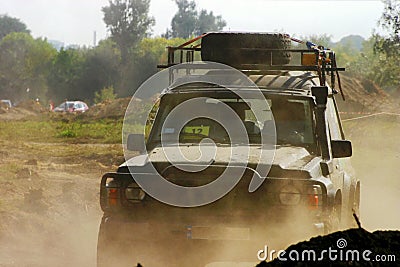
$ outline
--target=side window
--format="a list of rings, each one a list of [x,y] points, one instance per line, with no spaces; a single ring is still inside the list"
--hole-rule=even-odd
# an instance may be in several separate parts
[[[339,123],[336,111],[333,100],[332,98],[328,98],[328,100],[326,114],[328,122],[330,135],[332,140],[340,140],[342,139],[341,132],[339,127]]]

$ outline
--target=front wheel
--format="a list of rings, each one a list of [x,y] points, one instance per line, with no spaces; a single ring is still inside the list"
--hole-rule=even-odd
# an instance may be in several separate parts
[[[115,266],[116,264],[113,260],[113,255],[115,254],[112,250],[116,250],[115,245],[115,240],[112,240],[111,236],[112,236],[109,232],[108,226],[107,223],[107,218],[103,217],[101,223],[99,227],[98,241],[97,246],[97,267]]]
[[[107,217],[103,217],[99,229],[97,249],[97,267],[101,267],[118,266],[125,267],[140,266],[135,260],[132,255],[131,251],[127,251],[128,246],[126,246],[125,241],[124,234],[120,230],[117,223],[112,222],[111,218]]]
[[[354,217],[354,215],[356,215],[359,221],[360,219],[360,185],[358,182],[356,189],[351,191],[349,202],[347,220],[348,218],[347,226],[352,228],[359,227],[358,223]]]
[[[326,225],[325,233],[327,234],[338,231],[340,229],[341,225],[341,213],[342,207],[341,203],[335,203],[335,205],[333,206],[327,222]]]

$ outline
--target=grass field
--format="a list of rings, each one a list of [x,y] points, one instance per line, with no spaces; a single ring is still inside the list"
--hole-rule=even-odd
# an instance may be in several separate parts
[[[121,143],[122,120],[113,120],[108,119],[90,122],[80,120],[71,121],[53,120],[34,120],[12,121],[0,121],[0,140],[18,140],[38,142],[63,142],[86,143],[107,143],[112,144]]]
[[[0,120],[0,201],[0,213],[2,217],[0,228],[0,266],[30,266],[34,267],[61,266],[95,266],[97,232],[102,213],[99,206],[99,182],[102,175],[107,172],[113,172],[124,160],[121,142],[122,119],[92,119],[69,116],[51,116],[47,115],[19,120]],[[348,138],[352,141],[354,150],[352,162],[357,175],[361,181],[361,222],[368,230],[383,229],[400,229],[398,209],[400,189],[397,166],[400,158],[399,141],[400,124],[397,118],[385,117],[345,122],[344,127]]]

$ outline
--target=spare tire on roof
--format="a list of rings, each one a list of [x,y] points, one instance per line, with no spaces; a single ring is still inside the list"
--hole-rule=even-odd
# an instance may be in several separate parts
[[[203,61],[210,61],[223,63],[235,67],[241,68],[245,64],[253,64],[278,65],[284,65],[289,63],[291,58],[290,52],[286,51],[278,51],[272,52],[272,62],[271,59],[271,52],[259,50],[262,49],[290,49],[291,45],[291,40],[289,34],[271,33],[242,33],[220,32],[210,33],[203,37],[201,43],[201,56]],[[257,66],[253,66],[253,68],[257,68]]]

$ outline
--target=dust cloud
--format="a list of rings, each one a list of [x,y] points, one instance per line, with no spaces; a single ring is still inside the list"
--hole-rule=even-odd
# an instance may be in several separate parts
[[[26,175],[31,175],[29,179],[22,178],[25,174],[21,174],[14,184],[4,184],[0,191],[2,195],[2,224],[0,224],[0,267],[22,266],[37,267],[58,266],[62,267],[73,266],[96,266],[96,252],[98,228],[100,223],[101,213],[98,202],[98,180],[104,170],[92,168],[81,168],[79,173],[71,174],[67,166],[60,172],[60,166],[56,165],[56,169],[44,168],[39,161],[37,168],[37,177],[29,170]],[[363,119],[344,122],[344,128],[347,138],[353,142],[353,156],[351,160],[357,176],[361,181],[361,223],[365,229],[371,231],[381,229],[400,230],[400,182],[398,169],[400,160],[400,117],[390,115],[382,115]],[[265,226],[259,229],[261,234],[264,230],[271,232],[270,238],[259,238],[252,248],[243,246],[229,247],[221,246],[212,248],[210,255],[215,254],[233,258],[242,256],[238,251],[250,253],[252,257],[248,261],[224,263],[219,261],[207,265],[211,267],[230,266],[254,266],[257,262],[256,253],[266,245],[271,249],[279,250],[299,241],[308,239],[312,236],[299,226],[306,223],[292,220],[276,228]],[[19,204],[9,203],[6,197],[11,194],[15,195]],[[242,223],[254,224],[253,217]],[[46,188],[43,192],[32,190],[36,188]],[[295,232],[302,232],[303,236],[296,236]],[[168,252],[169,244],[162,244]],[[31,192],[32,197],[22,192]],[[209,255],[196,255],[200,257],[206,257]],[[7,159],[2,158],[4,165]],[[9,153],[8,158],[14,154]],[[7,212],[13,209],[13,213]]]
[[[351,161],[357,176],[361,182],[361,198],[360,209],[362,226],[367,230],[371,231],[378,230],[400,230],[400,178],[399,174],[400,162],[400,116],[394,115],[383,114],[381,115],[344,122],[344,128],[348,138],[353,142],[353,155]]]
[[[23,207],[12,214],[7,214],[2,218],[4,226],[0,230],[0,267],[16,266],[21,267],[43,267],[58,266],[62,267],[73,266],[96,266],[96,251],[98,227],[101,216],[100,211],[92,204],[87,204],[83,201],[79,202],[71,200],[68,202],[59,195],[55,198],[45,195],[38,199],[31,199],[31,203],[24,203]],[[54,200],[59,203],[53,203]]]

